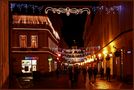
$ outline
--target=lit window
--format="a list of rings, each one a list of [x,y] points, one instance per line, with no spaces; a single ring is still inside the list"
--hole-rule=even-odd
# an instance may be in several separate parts
[[[37,48],[38,46],[38,36],[36,35],[32,35],[31,38],[31,48]]]
[[[25,35],[21,35],[19,36],[20,44],[21,49],[22,48],[26,48],[27,46],[27,36]]]

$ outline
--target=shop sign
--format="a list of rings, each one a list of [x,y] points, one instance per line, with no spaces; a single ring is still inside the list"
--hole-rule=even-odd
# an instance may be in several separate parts
[[[37,57],[25,57],[25,60],[37,60],[39,58]]]
[[[128,49],[127,54],[131,54],[131,50],[129,50]]]

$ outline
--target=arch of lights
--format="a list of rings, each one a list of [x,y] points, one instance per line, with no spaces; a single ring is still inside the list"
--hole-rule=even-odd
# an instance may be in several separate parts
[[[72,13],[73,14],[77,14],[75,15],[79,14],[82,14],[83,12],[87,12],[87,14],[90,14],[90,9],[88,8],[80,8],[82,9],[72,8],[67,7],[65,8],[59,8],[47,7],[45,10],[46,15],[48,12],[48,11],[52,11],[54,13],[61,14],[62,13],[66,13],[67,17],[68,16]]]

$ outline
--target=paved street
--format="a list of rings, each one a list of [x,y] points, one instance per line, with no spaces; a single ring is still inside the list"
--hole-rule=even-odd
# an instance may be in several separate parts
[[[79,79],[77,83],[74,83],[71,87],[71,82],[69,80],[68,75],[63,74],[65,75],[60,75],[60,77],[58,78],[55,76],[49,77],[47,78],[43,77],[38,80],[34,81],[32,80],[28,81],[24,80],[26,81],[22,81],[22,79],[18,78],[16,80],[16,84],[12,85],[11,89],[12,88],[13,89],[17,88],[17,89],[21,88],[19,89],[25,89],[23,88],[28,89],[84,89],[88,90],[95,89],[132,89],[133,84],[132,86],[132,84],[128,84],[118,81],[114,79],[113,78],[110,82],[105,80],[98,77],[97,78],[96,82],[92,82],[88,80],[88,76],[86,79],[86,83],[85,84],[82,76],[81,74],[79,77]]]

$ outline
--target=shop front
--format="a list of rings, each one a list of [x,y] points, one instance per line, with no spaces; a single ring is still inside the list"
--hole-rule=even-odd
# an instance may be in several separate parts
[[[33,71],[37,71],[37,63],[38,57],[25,57],[24,61],[23,59],[21,63],[22,67],[22,73],[32,73]]]

